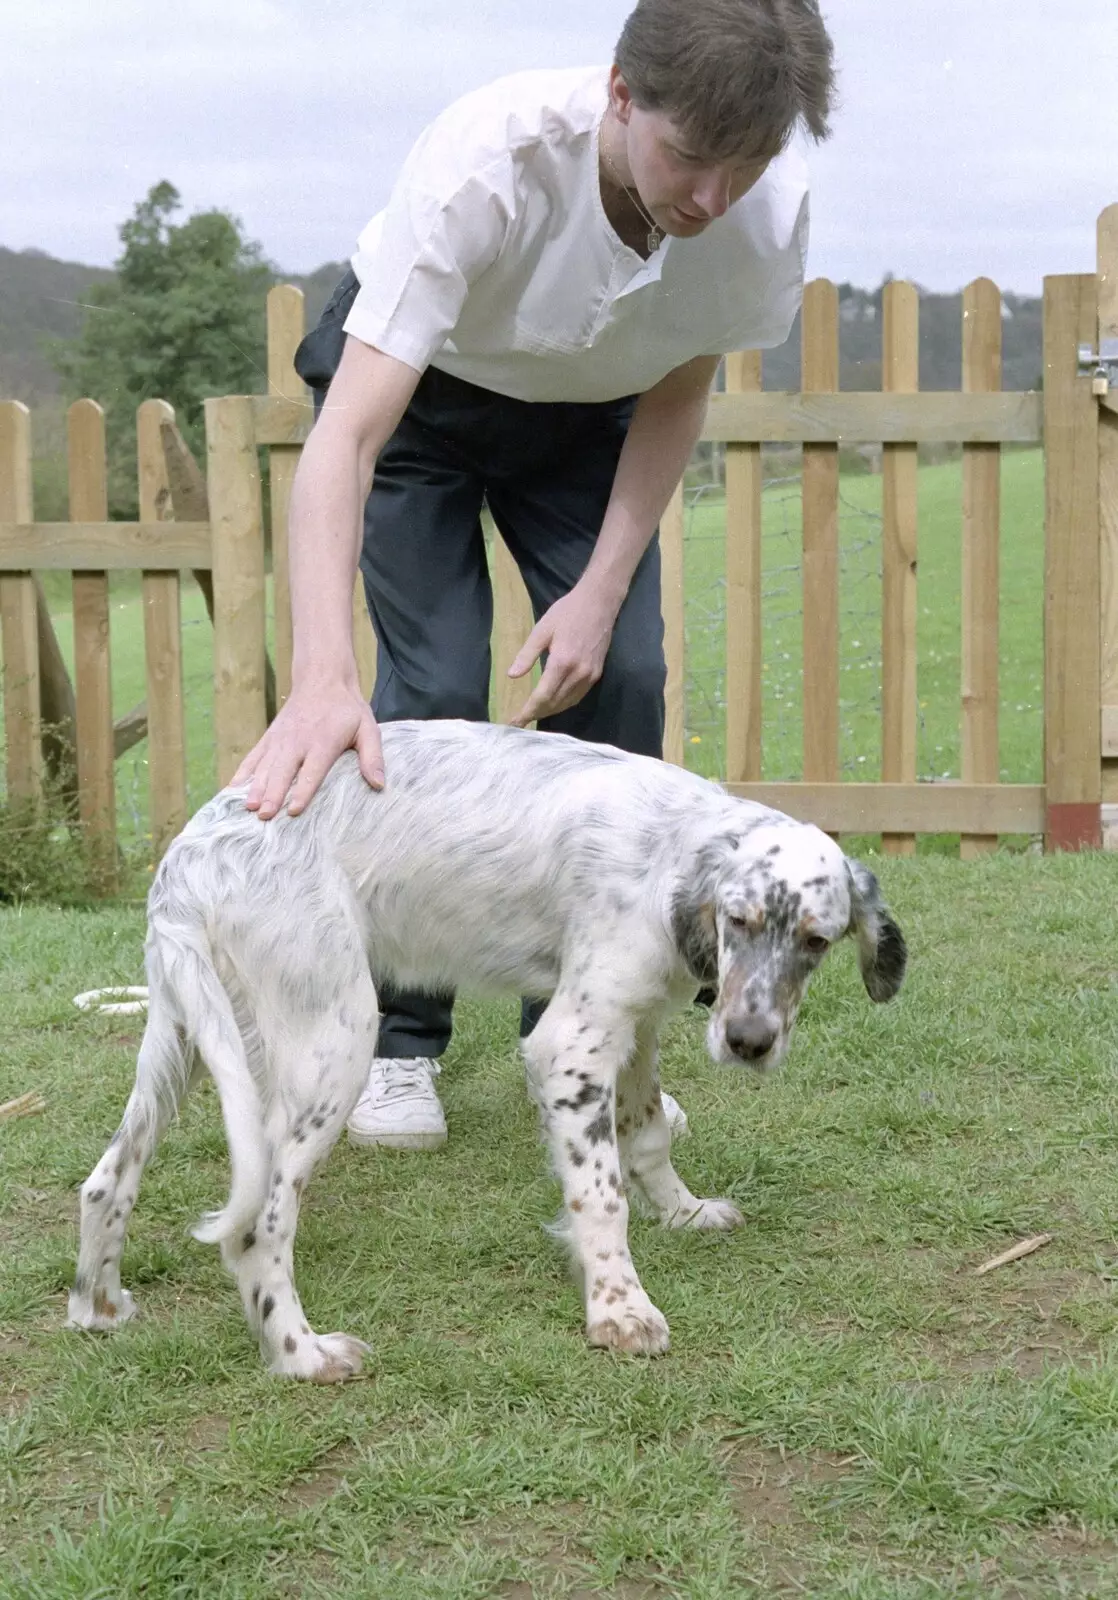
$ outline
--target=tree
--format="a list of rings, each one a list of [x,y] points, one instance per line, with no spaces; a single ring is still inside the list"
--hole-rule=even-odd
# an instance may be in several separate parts
[[[166,180],[154,186],[119,230],[124,251],[116,263],[116,279],[91,290],[81,334],[74,342],[56,345],[51,355],[71,398],[89,395],[106,407],[112,514],[133,516],[136,508],[135,412],[147,398],[162,398],[174,405],[180,428],[199,460],[204,450],[203,401],[209,396],[260,391],[266,375],[266,293],[276,275],[256,244],[244,238],[239,220],[219,210],[196,213],[180,224],[171,220],[182,205],[177,190]]]

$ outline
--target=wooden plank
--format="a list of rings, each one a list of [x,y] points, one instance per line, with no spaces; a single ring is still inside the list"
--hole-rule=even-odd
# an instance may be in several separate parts
[[[206,400],[207,478],[213,533],[215,735],[218,783],[223,786],[266,730],[265,692],[266,600],[262,499],[251,403],[245,396]]]
[[[494,598],[494,628],[492,638],[495,714],[499,722],[508,723],[523,707],[538,676],[536,669],[515,680],[507,678],[508,669],[527,639],[534,625],[532,606],[517,564],[498,532],[494,529],[491,553],[492,565],[491,580]]]
[[[849,392],[818,395],[790,393],[738,396],[711,394],[702,438],[728,442],[733,439],[774,443],[890,443],[1002,442],[1039,443],[1041,438],[1041,398],[1037,393],[963,394],[958,392],[898,393]]]
[[[679,766],[685,766],[685,695],[686,673],[684,551],[684,505],[682,481],[676,487],[661,519],[659,533],[664,650],[666,663],[664,759]]]
[[[802,471],[803,573],[803,771],[804,781],[837,781],[839,774],[839,628],[838,445],[804,443]],[[802,316],[802,386],[806,393],[836,391],[839,383],[839,336],[837,288],[822,278],[805,286]]]
[[[883,449],[882,652],[882,777],[885,782],[914,782],[916,774],[917,692],[916,647],[917,588],[917,445],[886,442]],[[892,282],[884,287],[882,371],[884,388],[892,393],[914,391],[918,386],[918,295],[912,283]],[[888,833],[882,840],[885,853],[909,855],[915,853],[915,839],[910,835]]]
[[[1099,406],[1098,461],[1101,612],[1100,641],[1101,661],[1100,666],[1104,756],[1115,753],[1106,751],[1108,715],[1118,720],[1118,413]],[[1118,205],[1110,206],[1099,215],[1097,226],[1097,336],[1099,341],[1118,339]]]
[[[1039,834],[1045,826],[1045,790],[1043,785],[992,784],[986,785],[945,782],[889,784],[855,783],[819,784],[775,783],[728,784],[727,788],[738,797],[758,801],[834,833],[880,833],[886,836],[914,833]]]
[[[761,550],[763,470],[760,445],[728,443],[725,452],[726,500],[725,567],[726,571],[726,769],[730,781],[741,782],[760,779],[762,755],[762,573]],[[762,360],[760,351],[730,353],[726,358],[726,392],[732,396],[759,393],[762,379]]]
[[[299,399],[254,395],[249,398],[252,408],[255,438],[259,446],[303,445],[314,424],[313,403],[310,398]]]
[[[146,566],[142,572],[141,590],[144,619],[147,700],[150,819],[153,861],[157,862],[187,820],[186,765],[180,582],[179,573]],[[173,508],[161,436],[162,422],[175,419],[173,408],[163,400],[146,400],[137,410],[137,436],[140,523],[163,525],[173,539]]]
[[[176,571],[189,567],[207,568],[212,564],[209,522],[114,522],[79,520],[68,522],[38,522],[5,518],[0,521],[0,571],[57,570],[127,570]]]
[[[1076,848],[1083,843],[1101,844],[1100,684],[1101,664],[1099,618],[1101,603],[1098,488],[1099,416],[1088,378],[1077,375],[1077,345],[1094,340],[1097,316],[1094,274],[1048,276],[1044,284],[1045,512],[1045,773],[1049,815],[1045,839],[1048,849]]]
[[[110,633],[109,579],[106,570],[73,570],[72,583],[75,679],[76,748],[79,814],[89,845],[92,868],[101,893],[114,893],[118,876]],[[108,522],[108,494],[104,412],[92,399],[81,399],[70,406],[67,417],[69,508],[71,519],[95,524]]]
[[[278,708],[291,693],[292,629],[288,551],[288,521],[291,489],[299,458],[299,449],[290,445],[274,445],[269,452],[275,662]],[[304,407],[310,404],[309,392],[294,369],[294,356],[305,331],[305,305],[303,292],[291,284],[273,286],[267,297],[268,394],[289,399]],[[359,615],[356,605],[354,612],[355,654],[362,625],[372,634],[362,596]]]
[[[1118,704],[1101,707],[1101,752],[1104,758],[1118,758]],[[1118,800],[1118,792],[1114,797]]]
[[[961,706],[961,773],[964,783],[997,783],[999,776],[999,599],[1000,445],[968,444],[963,447]],[[968,285],[963,295],[963,385],[966,392],[994,391],[1001,388],[1002,333],[1000,292],[990,279],[980,278]],[[960,842],[961,857],[968,860],[997,848],[997,835],[967,835]]]
[[[5,721],[7,795],[10,801],[39,802],[43,791],[43,764],[41,732],[39,653],[35,583],[29,571],[17,573],[0,569],[0,640],[3,652],[3,686]],[[1,402],[0,407],[0,520],[30,524],[33,518],[30,417],[27,407],[18,402]]]
[[[1009,392],[1001,394],[964,394],[956,392],[931,392],[914,394],[853,392],[822,395],[791,393],[737,393],[711,394],[702,439],[718,442],[811,442],[824,443],[943,442],[1040,443],[1042,436],[1042,396],[1035,392]],[[252,400],[257,441],[262,445],[300,444],[305,441],[314,418],[308,403],[256,395]]]
[[[186,521],[205,521],[209,526],[209,505],[205,476],[174,422],[163,421],[160,429],[174,518]],[[192,574],[202,593],[211,626],[213,619],[213,569],[192,568]],[[277,707],[275,674],[270,657],[265,655],[265,689],[266,713],[269,721],[274,717]]]
[[[72,818],[78,815],[76,755],[76,711],[74,691],[66,661],[56,634],[41,576],[37,572],[32,577],[35,592],[39,663],[40,705],[44,768],[64,813]]]

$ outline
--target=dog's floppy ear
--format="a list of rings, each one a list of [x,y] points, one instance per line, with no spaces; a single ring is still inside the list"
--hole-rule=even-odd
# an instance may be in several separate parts
[[[870,998],[879,1003],[891,999],[900,989],[905,973],[907,958],[907,948],[902,932],[883,901],[877,880],[872,872],[860,862],[848,858],[846,865],[851,894],[852,911],[849,931],[856,937],[862,978]]]
[[[692,888],[680,888],[674,896],[671,911],[672,933],[683,962],[694,977],[706,985],[716,985],[718,981],[718,945],[713,903]]]
[[[688,878],[678,880],[671,904],[671,922],[673,937],[682,959],[693,976],[705,985],[716,985],[718,981],[718,937],[713,902],[719,873],[738,841],[734,835],[707,844],[701,852]]]

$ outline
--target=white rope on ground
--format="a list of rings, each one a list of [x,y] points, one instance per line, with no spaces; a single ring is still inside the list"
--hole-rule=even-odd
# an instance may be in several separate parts
[[[75,997],[73,1002],[79,1009],[107,1014],[132,1014],[146,1012],[148,1005],[148,988],[136,986],[127,986],[89,990]]]

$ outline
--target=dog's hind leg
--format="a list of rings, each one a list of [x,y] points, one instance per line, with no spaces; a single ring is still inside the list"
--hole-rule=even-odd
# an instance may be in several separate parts
[[[666,1227],[726,1230],[741,1225],[742,1216],[730,1201],[701,1199],[692,1194],[671,1164],[671,1133],[662,1106],[658,1069],[657,1028],[655,1021],[645,1020],[637,1028],[635,1050],[617,1080],[617,1133],[623,1175],[627,1183]]]
[[[331,1151],[362,1089],[375,1048],[379,1020],[376,996],[356,922],[342,907],[329,913],[318,912],[309,949],[283,951],[282,966],[270,970],[257,1017],[269,1077],[266,1133],[271,1162],[266,1197],[254,1222],[223,1241],[223,1258],[237,1280],[247,1318],[257,1334],[262,1353],[272,1373],[324,1383],[342,1380],[358,1373],[368,1346],[345,1333],[315,1334],[305,1316],[294,1281],[294,1244],[301,1195],[315,1168]]]
[[[201,1062],[165,1008],[157,980],[152,984],[149,1016],[138,1056],[136,1080],[117,1133],[82,1188],[79,1256],[74,1285],[68,1300],[68,1325],[87,1329],[112,1330],[128,1320],[136,1311],[132,1297],[121,1285],[120,1264],[128,1221],[135,1202],[142,1173],[191,1084],[202,1074]]]

